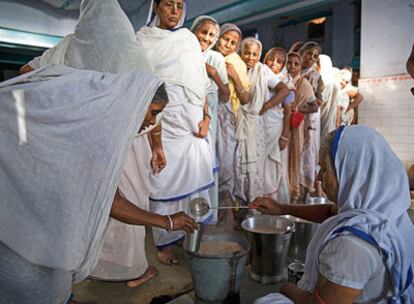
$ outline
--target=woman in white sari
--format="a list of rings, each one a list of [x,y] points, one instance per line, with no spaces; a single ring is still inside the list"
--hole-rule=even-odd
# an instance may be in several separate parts
[[[215,46],[215,50],[222,54],[224,57],[229,78],[230,97],[228,103],[220,103],[218,111],[219,126],[218,145],[218,152],[220,168],[220,191],[227,192],[234,199],[235,171],[235,159],[236,141],[235,128],[236,120],[235,116],[240,104],[245,104],[250,101],[249,84],[246,65],[237,53],[239,49],[242,38],[242,32],[236,25],[228,23],[223,25],[220,30],[219,39]]]
[[[296,52],[289,52],[288,55],[287,69],[294,83],[296,91],[295,99],[291,106],[293,111],[305,115],[318,111],[318,107],[312,86],[310,84],[301,74],[302,58],[300,54]],[[301,193],[301,163],[304,140],[304,123],[298,120],[295,127],[292,128],[289,144],[289,165],[290,187],[292,196],[292,200],[298,200]]]
[[[197,38],[188,30],[182,27],[185,17],[186,3],[182,0],[158,0],[152,1],[147,26],[142,27],[136,34],[137,41],[142,44],[156,75],[165,82],[170,101],[163,114],[162,121],[162,139],[167,165],[163,171],[156,175],[151,175],[150,210],[162,214],[170,214],[180,211],[188,211],[191,198],[202,197],[210,201],[208,190],[214,186],[213,167],[214,158],[209,143],[205,138],[208,133],[210,118],[206,97],[209,80],[206,73],[205,62]],[[183,231],[169,232],[159,229],[153,229],[154,240],[158,250],[158,257],[161,262],[167,264],[178,263],[170,248],[185,237]]]
[[[315,191],[315,186],[318,164],[318,157],[320,142],[320,111],[318,108],[318,112],[308,114],[305,118],[304,125],[305,133],[301,165],[302,166],[301,173],[302,180],[301,183],[305,189],[305,194]],[[306,42],[298,51],[302,57],[302,68],[301,75],[309,81],[313,88],[319,107],[323,104],[323,92],[324,86],[321,75],[317,69],[317,63],[321,50],[320,46],[314,42]]]
[[[288,164],[288,146],[290,138],[291,110],[291,103],[295,98],[295,88],[291,79],[286,70],[287,58],[287,54],[285,50],[277,47],[271,49],[267,52],[263,61],[270,69],[266,70],[272,72],[280,82],[285,84],[289,90],[289,95],[283,101],[283,102],[272,108],[263,115],[264,119],[266,134],[266,148],[267,156],[265,166],[265,195],[270,196],[282,203],[290,203],[289,167]],[[274,96],[276,91],[280,90],[280,85],[267,91],[267,100]],[[273,76],[266,74],[268,78]]]
[[[218,116],[218,108],[220,102],[228,102],[230,94],[228,84],[228,79],[226,67],[223,55],[216,51],[212,50],[212,48],[217,41],[219,36],[220,27],[215,19],[209,16],[199,16],[194,21],[191,30],[196,36],[199,41],[205,59],[207,72],[210,79],[210,86],[207,94],[209,109],[209,115],[211,116],[211,120],[209,129],[210,141],[215,161],[214,173],[215,181],[215,186],[210,189],[211,206],[216,208],[219,204],[219,197],[218,193],[219,187],[219,167],[217,155]],[[217,222],[217,212],[214,211],[213,222]]]
[[[105,0],[98,3],[93,1],[83,1],[81,8],[81,13],[74,33],[68,35],[56,46],[25,65],[33,70],[52,63],[61,64],[80,69],[87,69],[115,73],[131,70],[150,69],[147,58],[136,38],[134,30],[129,20],[117,2],[113,0]],[[115,219],[110,219],[101,251],[99,262],[90,277],[95,279],[113,281],[127,281],[128,287],[136,287],[158,273],[154,267],[148,266],[145,249],[145,226],[128,225]],[[119,190],[127,200],[136,206],[144,210],[149,210],[149,179],[151,168],[158,173],[165,165],[159,131],[155,130],[151,134],[151,146],[147,134],[142,134],[135,137],[123,169],[119,185]]]
[[[365,126],[350,126],[341,128],[329,134],[322,143],[320,156],[322,185],[329,198],[336,205],[292,206],[282,205],[267,199],[259,199],[255,203],[260,211],[276,215],[289,214],[313,221],[322,222],[308,247],[304,275],[297,285],[287,284],[281,287],[281,294],[272,294],[257,300],[254,304],[305,303],[347,304],[358,303],[413,303],[414,297],[413,271],[414,267],[414,245],[412,240],[414,229],[407,212],[410,205],[410,197],[407,176],[403,165],[382,136],[374,130]]]

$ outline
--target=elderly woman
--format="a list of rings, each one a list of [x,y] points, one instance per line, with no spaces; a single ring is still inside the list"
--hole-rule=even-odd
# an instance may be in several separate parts
[[[302,57],[299,53],[293,52],[288,53],[287,68],[289,74],[292,78],[296,91],[295,100],[291,105],[292,111],[300,113],[304,115],[317,112],[318,108],[312,86],[310,84],[307,79],[301,76]],[[303,150],[305,131],[303,122],[300,122],[300,124],[292,129],[289,144],[289,166],[290,188],[291,189],[292,199],[296,200],[300,197],[301,191],[301,161]]]
[[[236,25],[228,23],[221,27],[219,38],[215,46],[215,50],[222,54],[225,59],[227,71],[229,78],[230,97],[229,102],[220,104],[218,113],[219,123],[218,149],[220,168],[220,191],[227,191],[232,197],[234,194],[235,172],[235,161],[236,139],[235,130],[236,118],[235,116],[241,104],[246,104],[250,101],[249,84],[246,65],[237,53],[239,49],[242,38],[242,32]]]
[[[71,65],[81,69],[91,53],[102,61],[95,67],[88,61],[89,69],[104,69],[112,73],[103,73],[92,71],[81,71],[62,66],[39,67],[36,71],[2,84],[0,90],[3,117],[0,137],[6,149],[0,149],[1,170],[5,172],[0,187],[6,201],[13,204],[1,204],[1,222],[15,228],[0,231],[0,303],[66,303],[70,293],[72,282],[77,282],[88,276],[96,265],[107,227],[109,215],[131,227],[138,225],[156,226],[168,230],[191,230],[196,226],[193,220],[181,213],[170,216],[163,216],[147,212],[129,201],[133,201],[119,182],[124,163],[132,142],[135,148],[143,142],[134,140],[137,133],[146,130],[155,123],[155,118],[165,106],[168,99],[160,81],[144,70],[146,58],[138,47],[132,27],[116,0],[91,1],[83,0],[81,7],[81,16],[74,34],[70,36],[71,52],[58,55],[55,60],[71,59]],[[123,33],[115,38],[135,47],[127,54],[117,52],[113,33],[109,34],[104,25],[109,22],[113,31]],[[98,43],[102,48],[91,50],[81,47],[77,42],[78,37],[89,38],[85,41]],[[20,124],[14,125],[13,110],[8,107],[15,103]]]
[[[217,162],[217,138],[218,132],[217,128],[218,120],[218,110],[219,102],[228,102],[230,93],[228,83],[228,79],[226,67],[223,55],[220,53],[212,50],[212,48],[218,39],[220,28],[217,22],[214,18],[207,16],[199,16],[194,21],[191,30],[196,36],[199,41],[201,49],[205,58],[207,73],[210,79],[210,86],[207,94],[209,109],[209,114],[211,117],[209,131],[214,158]],[[218,191],[219,187],[218,166],[218,162],[214,169],[215,182],[215,186],[210,189],[211,206],[216,207],[218,206]],[[213,221],[216,221],[217,212],[216,211]]]
[[[315,185],[318,163],[318,154],[320,143],[320,111],[318,110],[317,112],[306,115],[304,123],[305,134],[302,157],[301,168],[302,172],[301,176],[302,180],[300,184],[304,185],[305,194],[315,191]],[[320,74],[317,68],[317,64],[321,50],[320,46],[314,42],[307,42],[300,47],[298,51],[302,57],[302,68],[301,75],[309,81],[313,88],[318,105],[321,106],[323,102],[323,93],[324,85]]]
[[[241,105],[236,114],[236,136],[237,140],[236,157],[236,172],[235,195],[243,201],[249,203],[259,196],[263,196],[264,192],[264,174],[266,154],[266,137],[262,115],[281,102],[289,93],[285,85],[279,81],[276,77],[272,77],[273,72],[259,61],[261,56],[262,49],[262,45],[259,40],[252,38],[247,38],[242,41],[241,48],[241,58],[247,64],[250,87],[251,101],[247,104]],[[269,100],[266,99],[266,94],[270,88],[280,90]],[[277,175],[277,167],[273,166],[274,171],[273,176]]]
[[[270,196],[283,203],[290,203],[290,197],[288,169],[288,146],[290,134],[291,114],[291,103],[295,97],[295,91],[291,78],[287,73],[286,67],[287,59],[286,51],[282,48],[271,48],[267,53],[263,61],[270,69],[265,69],[269,72],[272,71],[272,73],[267,74],[267,78],[276,76],[280,87],[268,90],[266,100],[272,97],[282,88],[289,88],[289,94],[283,102],[265,112],[263,116],[264,120],[266,136],[266,151],[267,155],[265,165],[265,177],[264,192],[266,196]]]
[[[162,122],[162,139],[167,165],[163,171],[156,175],[151,175],[150,209],[156,213],[167,214],[189,210],[189,203],[193,198],[202,197],[209,201],[209,188],[214,187],[213,166],[214,160],[210,145],[205,138],[208,133],[210,118],[207,100],[207,89],[209,82],[206,71],[205,62],[197,38],[187,29],[181,28],[185,18],[186,4],[185,0],[157,0],[152,2],[149,15],[148,25],[140,29],[136,34],[136,38],[146,51],[150,63],[154,68],[155,75],[165,82],[170,101],[163,113]],[[154,242],[158,249],[158,258],[160,262],[167,264],[179,263],[170,248],[184,238],[184,231],[170,232],[159,229],[153,229]],[[210,214],[206,220],[212,219]]]
[[[364,126],[342,127],[328,135],[322,144],[320,155],[322,185],[330,200],[336,203],[337,209],[334,205],[298,206],[287,206],[272,202],[268,199],[258,199],[255,203],[260,211],[271,214],[289,214],[314,221],[322,222],[308,248],[304,275],[297,285],[289,284],[282,287],[281,292],[286,296],[279,302],[275,298],[282,299],[281,295],[270,295],[255,302],[257,304],[272,303],[400,303],[412,303],[414,299],[413,268],[414,264],[414,245],[411,240],[414,233],[414,227],[408,216],[407,210],[410,204],[409,188],[404,167],[381,135],[374,130]]]

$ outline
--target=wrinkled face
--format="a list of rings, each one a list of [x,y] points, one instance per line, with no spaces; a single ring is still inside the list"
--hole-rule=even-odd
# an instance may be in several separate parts
[[[237,48],[239,44],[241,38],[239,32],[237,31],[232,30],[225,33],[218,40],[216,48],[224,57],[229,55],[234,52]]]
[[[248,68],[249,69],[253,68],[260,59],[260,54],[261,50],[260,46],[256,43],[255,42],[251,42],[247,44],[246,45],[241,56],[241,57],[246,64]]]
[[[297,76],[301,70],[301,62],[298,56],[290,55],[292,56],[288,56],[287,67],[288,72],[293,78]]]
[[[308,68],[310,67],[317,62],[319,58],[320,52],[319,48],[315,47],[314,47],[306,51],[302,56],[302,68]]]
[[[156,124],[156,116],[160,113],[161,113],[165,106],[166,106],[167,102],[163,103],[151,103],[149,108],[147,112],[143,122],[140,128],[139,132],[143,131],[146,128]]]
[[[279,74],[282,70],[285,64],[285,60],[286,61],[284,53],[280,51],[276,50],[269,55],[265,63],[275,74]]]
[[[321,167],[318,176],[318,180],[322,181],[322,187],[327,196],[329,200],[337,204],[338,198],[339,186],[334,167],[331,158],[322,150],[320,150],[319,161]]]
[[[160,18],[160,23],[159,28],[170,30],[176,27],[181,18],[183,14],[184,8],[184,0],[161,0],[159,4],[154,3],[154,8],[156,15]]]
[[[203,52],[209,48],[214,42],[215,38],[217,34],[217,27],[214,22],[210,21],[204,21],[197,29],[195,33],[196,36],[199,41],[201,48]]]

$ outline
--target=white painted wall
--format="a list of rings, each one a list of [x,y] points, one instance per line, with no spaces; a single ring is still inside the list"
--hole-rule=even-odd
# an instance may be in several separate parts
[[[411,50],[414,39],[414,0],[362,0],[361,53],[361,78],[359,86],[365,99],[361,107],[360,122],[377,129],[384,135],[394,150],[406,165],[414,163],[414,98],[408,89],[414,86],[414,81],[406,74],[405,63]]]
[[[362,0],[361,41],[361,77],[365,78],[395,75],[405,73],[405,62],[410,52],[412,44],[414,41],[414,0]]]
[[[0,27],[18,30],[59,36],[63,36],[73,31],[75,27],[77,18],[77,12],[61,11],[47,4],[42,3],[38,1],[17,0],[15,1],[0,1]]]

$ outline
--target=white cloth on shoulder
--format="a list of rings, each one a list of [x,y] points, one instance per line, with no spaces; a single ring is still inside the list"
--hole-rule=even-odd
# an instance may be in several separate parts
[[[143,121],[151,101],[161,82],[150,73],[134,71],[116,74],[74,69],[63,66],[47,66],[0,84],[0,189],[4,203],[0,204],[0,222],[9,229],[0,229],[0,240],[30,263],[63,270],[73,273],[75,282],[85,279],[95,266],[104,237],[115,192],[118,186],[122,168],[134,137]],[[21,132],[27,135],[25,141],[18,141]],[[25,109],[17,113],[16,102]],[[23,119],[24,124],[18,124],[18,116]]]
[[[154,73],[163,81],[183,87],[188,101],[195,105],[204,106],[206,99],[207,89],[209,85],[209,81],[205,66],[205,61],[198,41],[194,34],[184,28],[173,31],[164,30],[155,26],[149,27],[144,25],[136,34],[136,38],[145,51],[154,70]]]
[[[44,53],[43,55],[29,63],[32,68],[38,68],[47,64],[63,64],[74,68],[115,73],[132,70],[153,70],[142,46],[135,38],[135,32],[131,23],[117,1],[111,0],[83,0],[80,9],[80,15],[74,33],[67,35],[58,45]]]
[[[247,104],[241,105],[236,114],[236,139],[237,139],[242,151],[242,173],[245,174],[255,172],[258,170],[256,163],[257,155],[256,146],[255,131],[256,121],[263,106],[267,87],[265,76],[263,71],[264,67],[262,63],[258,62],[253,69],[249,70],[248,73],[249,81],[251,86],[250,93],[253,99]]]

